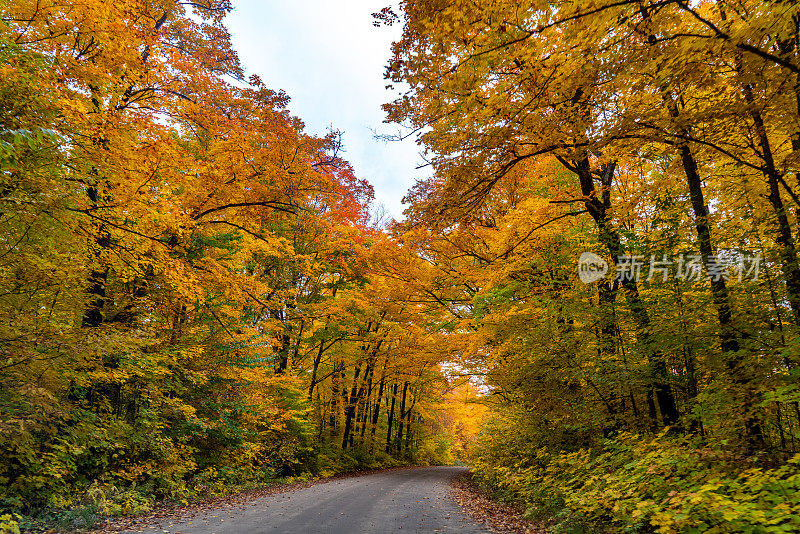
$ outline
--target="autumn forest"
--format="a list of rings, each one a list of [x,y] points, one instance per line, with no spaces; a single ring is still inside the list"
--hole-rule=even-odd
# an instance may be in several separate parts
[[[375,27],[403,28],[386,63],[385,80],[403,95],[384,104],[385,120],[418,141],[427,175],[406,193],[403,219],[388,222],[375,215],[373,186],[346,161],[347,132],[313,136],[288,109],[291,97],[244,71],[225,24],[230,0],[0,0],[0,532],[89,526],[97,518],[142,514],[165,502],[184,502],[277,481],[309,480],[356,470],[413,465],[468,464],[474,482],[551,532],[798,532],[800,524],[800,3],[793,0],[406,0],[373,14]]]

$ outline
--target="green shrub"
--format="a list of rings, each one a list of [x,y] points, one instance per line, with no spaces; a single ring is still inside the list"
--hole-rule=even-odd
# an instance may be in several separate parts
[[[553,519],[558,530],[586,522],[609,527],[616,531],[674,533],[717,533],[734,532],[775,533],[800,531],[800,454],[780,465],[770,468],[760,467],[751,461],[728,452],[700,447],[690,441],[661,436],[649,439],[626,434],[603,442],[599,449],[554,453],[542,448],[523,465],[508,467],[476,461],[476,473],[485,480],[512,492],[527,503],[527,517]]]
[[[0,534],[20,534],[19,520],[19,516],[12,514],[2,514],[0,517]]]

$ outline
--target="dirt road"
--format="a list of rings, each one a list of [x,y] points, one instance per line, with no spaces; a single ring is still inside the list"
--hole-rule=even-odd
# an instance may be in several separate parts
[[[402,533],[443,532],[479,533],[488,532],[461,511],[457,504],[447,497],[451,478],[464,471],[461,467],[431,467],[402,469],[358,477],[334,480],[298,490],[256,499],[245,504],[239,504],[200,513],[190,518],[163,520],[141,531],[150,534],[163,533],[210,534],[248,534],[265,533],[288,534],[309,534],[314,533],[337,534],[398,532]]]

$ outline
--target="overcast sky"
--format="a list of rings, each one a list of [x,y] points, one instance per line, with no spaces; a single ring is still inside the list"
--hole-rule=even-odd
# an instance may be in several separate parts
[[[383,203],[392,218],[402,218],[402,198],[415,179],[424,177],[424,171],[415,169],[421,162],[418,146],[411,140],[388,143],[373,139],[373,130],[383,133],[397,133],[397,126],[382,123],[384,115],[380,105],[392,99],[394,93],[385,89],[384,68],[390,54],[390,43],[400,35],[400,27],[373,27],[371,14],[390,4],[390,0],[349,0],[334,2],[327,0],[234,0],[234,11],[226,20],[247,75],[258,74],[269,88],[285,91],[291,98],[290,110],[304,121],[310,133],[324,135],[330,126],[344,132],[345,158],[351,162],[360,178],[367,178],[376,189],[376,204]]]

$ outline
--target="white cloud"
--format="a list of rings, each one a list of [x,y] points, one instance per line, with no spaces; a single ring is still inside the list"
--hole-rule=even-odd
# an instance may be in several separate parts
[[[269,88],[284,90],[291,98],[290,110],[303,120],[311,133],[324,135],[330,125],[344,132],[345,156],[353,165],[359,177],[368,179],[376,189],[376,203],[383,203],[394,218],[401,218],[401,198],[416,179],[424,177],[424,171],[414,170],[420,162],[419,149],[412,140],[387,143],[374,139],[371,130],[394,133],[396,126],[382,124],[384,115],[380,105],[392,99],[394,93],[385,90],[384,67],[390,55],[390,44],[399,34],[401,28],[374,28],[371,14],[386,6],[388,0],[364,0],[337,2],[318,0],[236,0],[234,12],[226,19],[247,74],[258,74]]]

